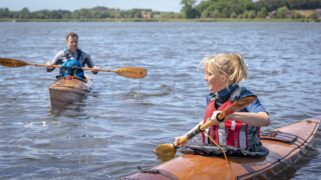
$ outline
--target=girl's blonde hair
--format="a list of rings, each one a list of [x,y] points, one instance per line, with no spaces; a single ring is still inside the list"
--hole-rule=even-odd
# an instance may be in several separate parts
[[[246,67],[244,63],[243,57],[239,54],[235,53],[221,53],[223,54],[219,54],[207,57],[202,60],[202,63],[205,71],[208,71],[209,73],[216,74],[226,74],[228,78],[229,82],[229,84],[239,83],[241,81],[246,79],[247,77],[247,72]]]

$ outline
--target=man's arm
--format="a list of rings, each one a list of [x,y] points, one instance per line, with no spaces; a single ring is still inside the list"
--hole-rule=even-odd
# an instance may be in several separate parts
[[[63,51],[59,51],[61,52],[58,52],[54,58],[48,63],[47,64],[52,66],[48,66],[47,68],[47,72],[50,72],[54,70],[55,69],[52,65],[57,65],[62,63],[62,59],[61,58],[63,54]]]
[[[83,66],[87,65],[88,67],[93,68],[92,72],[95,74],[96,74],[98,73],[100,68],[94,65],[94,64],[91,58],[88,54],[84,53],[83,53],[85,57],[84,58],[84,62]]]

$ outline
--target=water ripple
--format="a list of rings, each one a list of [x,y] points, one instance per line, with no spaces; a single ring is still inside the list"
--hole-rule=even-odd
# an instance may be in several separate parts
[[[203,79],[202,69],[197,70],[201,59],[208,55],[220,52],[240,52],[244,57],[249,73],[249,80],[242,83],[257,95],[272,117],[272,125],[262,129],[267,130],[306,118],[320,114],[321,88],[321,66],[319,42],[321,38],[321,29],[319,23],[234,23],[1,23],[0,53],[2,57],[14,58],[36,63],[45,63],[52,58],[57,51],[65,48],[64,39],[66,31],[77,31],[80,36],[80,47],[91,54],[96,64],[104,68],[114,69],[127,66],[141,66],[148,69],[148,76],[143,79],[129,79],[113,73],[100,73],[96,75],[89,73],[94,83],[93,89],[84,101],[58,113],[50,111],[48,87],[53,81],[57,70],[48,74],[44,68],[27,66],[19,68],[0,67],[0,170],[0,176],[5,179],[114,179],[137,171],[138,166],[149,168],[159,164],[152,151],[158,144],[172,142],[174,138],[185,133],[203,118],[205,109],[205,97],[207,93],[207,86]],[[312,180],[321,176],[319,170],[321,159],[319,152],[321,142],[318,134],[315,145],[297,167],[285,172],[284,179],[306,179],[308,173]],[[192,141],[198,144],[199,136]]]

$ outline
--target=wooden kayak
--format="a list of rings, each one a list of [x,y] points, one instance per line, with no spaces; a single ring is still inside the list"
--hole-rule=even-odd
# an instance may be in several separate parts
[[[54,110],[62,110],[68,105],[74,104],[82,101],[86,94],[86,93],[90,91],[92,84],[90,77],[85,80],[80,79],[72,77],[70,79],[64,78],[60,78],[52,84],[49,86],[49,90],[51,109]]]
[[[121,178],[124,179],[137,179],[141,180],[154,179],[180,179],[184,180],[193,179],[201,180],[205,179],[268,179],[282,172],[294,163],[298,161],[306,151],[307,146],[311,144],[312,140],[318,129],[321,120],[321,116],[317,116],[312,118],[306,119],[271,131],[270,135],[261,136],[262,142],[265,147],[269,149],[269,154],[263,158],[254,158],[228,157],[228,162],[222,157],[205,156],[189,154],[184,154],[178,157],[149,170],[142,170],[138,173]]]

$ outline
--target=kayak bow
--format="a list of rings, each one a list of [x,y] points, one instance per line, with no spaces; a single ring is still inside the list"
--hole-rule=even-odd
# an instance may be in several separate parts
[[[49,86],[49,93],[50,97],[51,109],[54,111],[61,111],[63,110],[69,105],[78,103],[82,101],[86,95],[90,90],[92,85],[91,79],[88,77],[84,80],[72,77],[71,79],[61,78],[56,81]]]

